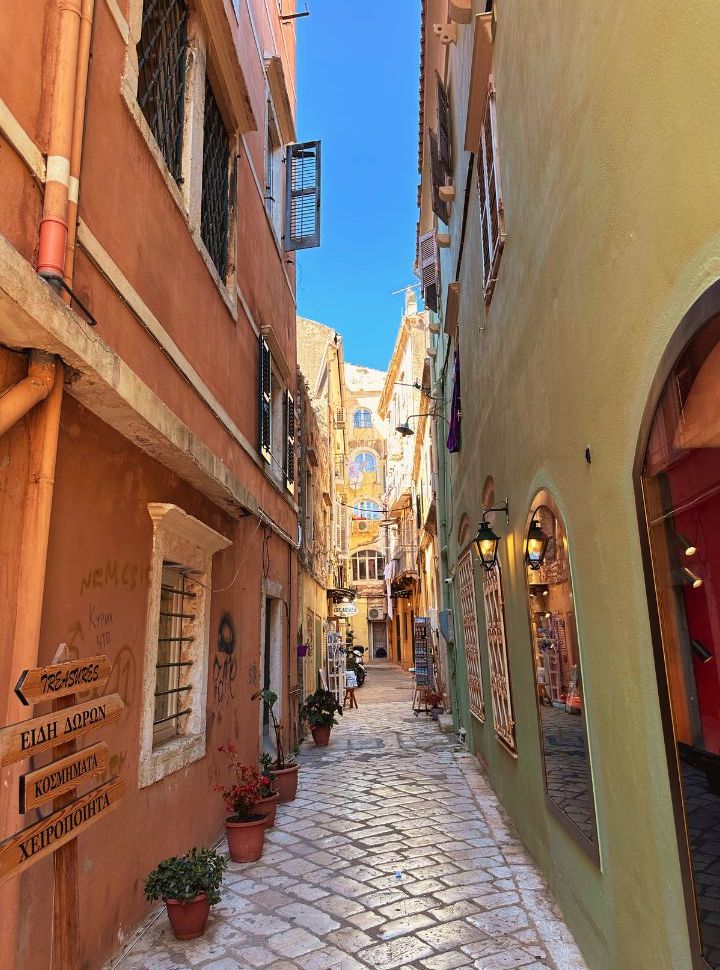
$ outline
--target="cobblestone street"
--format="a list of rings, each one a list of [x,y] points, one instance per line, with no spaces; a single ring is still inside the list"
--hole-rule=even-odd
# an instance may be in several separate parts
[[[391,667],[371,667],[366,686],[358,692],[360,709],[345,714],[327,749],[304,746],[297,801],[280,807],[275,829],[269,831],[262,860],[252,865],[229,865],[222,903],[213,909],[205,938],[189,943],[175,942],[162,908],[126,951],[107,966],[121,970],[232,970],[256,968],[316,970],[391,970],[395,968],[508,970],[521,967],[585,970],[584,963],[538,871],[510,828],[477,762],[425,715],[412,716],[409,676]]]

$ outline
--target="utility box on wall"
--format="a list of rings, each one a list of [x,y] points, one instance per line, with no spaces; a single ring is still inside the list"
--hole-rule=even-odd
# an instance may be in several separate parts
[[[454,644],[455,640],[454,627],[454,620],[452,611],[448,609],[444,609],[439,612],[438,617],[440,630],[444,639],[447,643]]]

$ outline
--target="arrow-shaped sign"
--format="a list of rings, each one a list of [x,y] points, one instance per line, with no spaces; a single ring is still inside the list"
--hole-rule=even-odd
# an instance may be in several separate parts
[[[28,705],[62,697],[92,689],[102,689],[109,678],[111,670],[111,663],[107,656],[101,655],[93,657],[24,670],[15,686],[15,693],[23,704]]]

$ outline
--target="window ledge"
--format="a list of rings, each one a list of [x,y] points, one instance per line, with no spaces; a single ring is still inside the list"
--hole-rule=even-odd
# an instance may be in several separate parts
[[[148,510],[155,527],[162,525],[168,528],[175,534],[212,554],[230,546],[232,542],[224,536],[194,517],[189,515],[176,505],[165,503],[148,503]]]
[[[153,749],[149,756],[141,760],[138,781],[140,788],[147,787],[161,780],[168,775],[188,766],[204,757],[206,753],[206,735],[204,731],[200,734],[191,736],[181,736],[166,742]]]

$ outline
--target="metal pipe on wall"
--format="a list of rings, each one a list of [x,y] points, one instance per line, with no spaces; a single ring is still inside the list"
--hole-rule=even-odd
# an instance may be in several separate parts
[[[48,396],[53,386],[55,371],[55,356],[39,351],[32,351],[26,377],[10,388],[0,398],[0,436],[4,433],[33,408],[37,404]]]

